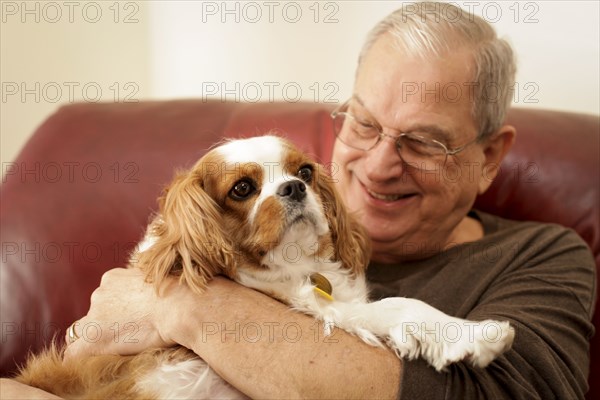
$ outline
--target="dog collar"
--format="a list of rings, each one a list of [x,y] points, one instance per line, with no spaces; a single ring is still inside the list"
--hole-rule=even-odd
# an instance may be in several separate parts
[[[317,273],[310,274],[310,282],[314,285],[313,290],[315,294],[329,301],[334,301],[334,298],[332,296],[332,286],[328,279],[321,274]]]

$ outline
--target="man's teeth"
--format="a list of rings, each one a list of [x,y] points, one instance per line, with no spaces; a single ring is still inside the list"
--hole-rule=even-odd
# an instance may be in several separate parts
[[[377,193],[367,189],[368,193],[373,197],[380,200],[389,201],[394,201],[404,197],[411,196],[409,195],[404,195],[396,194],[386,195]]]

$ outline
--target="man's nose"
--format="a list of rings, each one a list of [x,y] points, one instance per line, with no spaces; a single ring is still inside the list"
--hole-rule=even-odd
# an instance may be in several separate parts
[[[381,139],[377,145],[366,153],[364,166],[366,177],[373,182],[381,182],[400,177],[404,171],[404,166],[400,156],[394,139],[386,136]]]

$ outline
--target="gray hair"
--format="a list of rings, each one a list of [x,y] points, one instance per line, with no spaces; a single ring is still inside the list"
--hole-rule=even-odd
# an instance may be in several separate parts
[[[493,27],[483,19],[451,4],[436,2],[407,3],[383,19],[370,31],[360,53],[358,63],[359,67],[366,54],[375,42],[385,34],[392,35],[400,49],[420,58],[441,57],[457,48],[472,49],[475,71],[469,94],[473,100],[472,115],[479,128],[479,138],[484,139],[488,137],[502,126],[512,99],[514,87],[516,68],[515,56],[509,43],[498,37]]]

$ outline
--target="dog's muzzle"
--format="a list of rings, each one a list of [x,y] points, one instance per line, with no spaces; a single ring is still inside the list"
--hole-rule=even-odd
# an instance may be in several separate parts
[[[277,190],[276,193],[279,197],[286,201],[299,203],[303,201],[306,197],[306,186],[303,181],[297,180],[293,180],[291,181],[285,182],[280,185]]]

